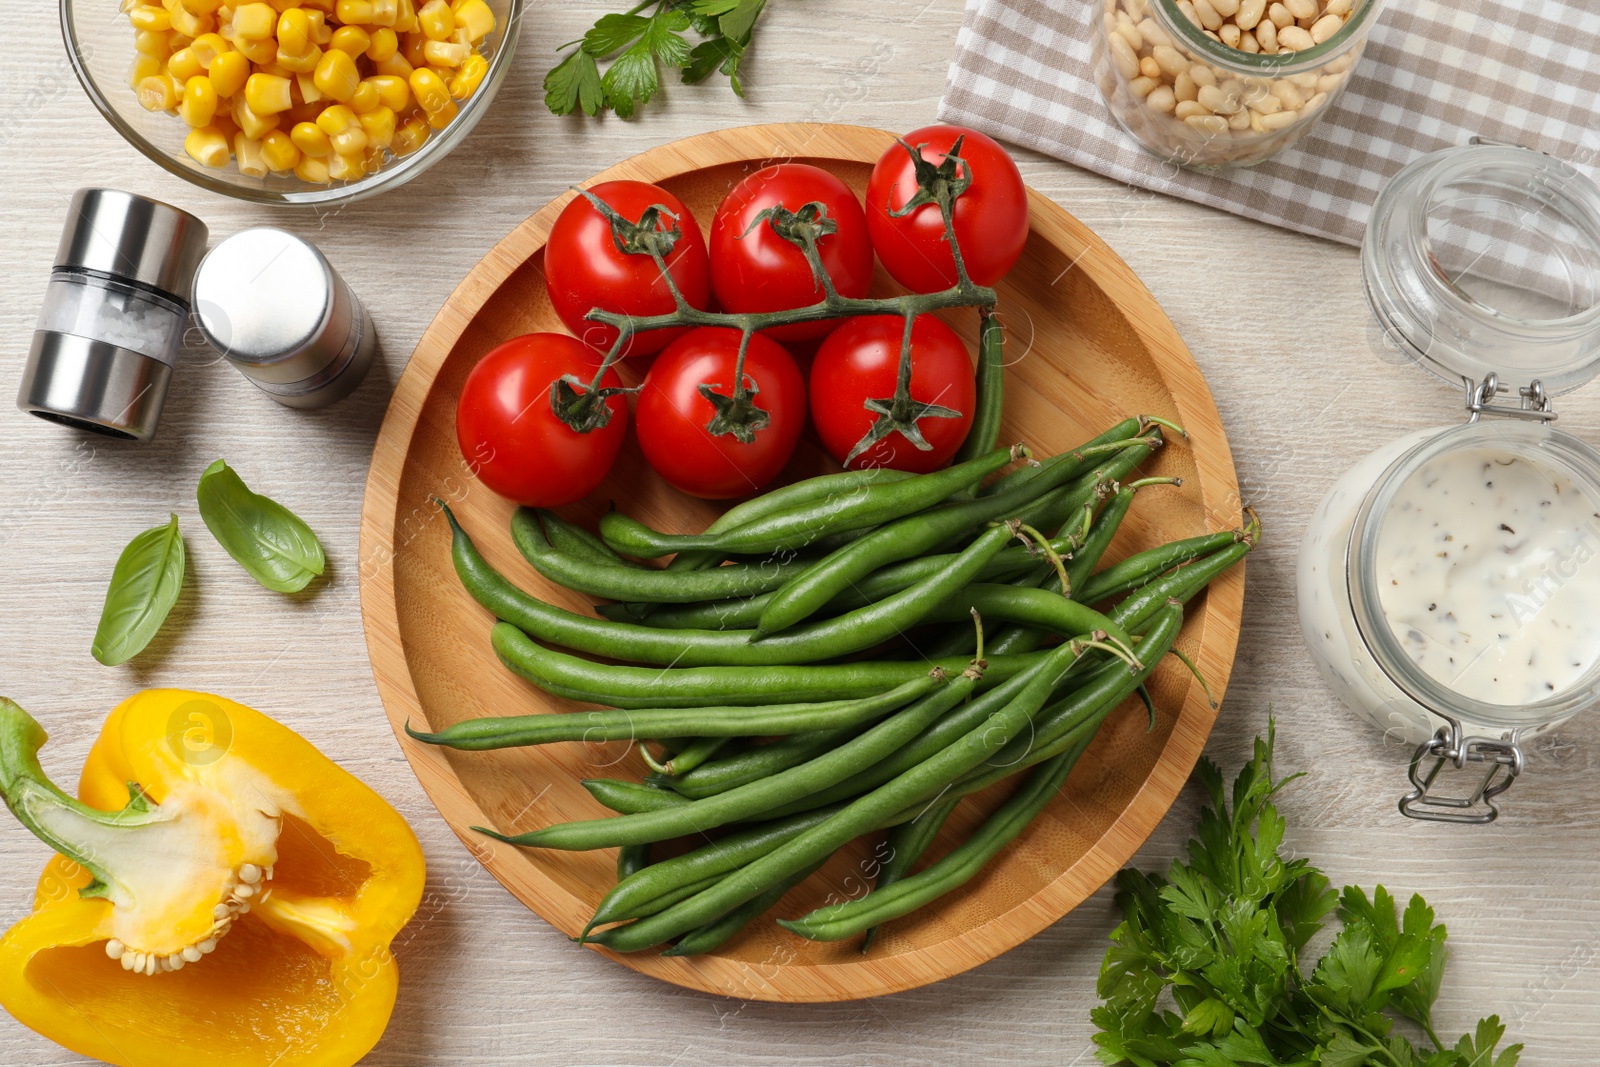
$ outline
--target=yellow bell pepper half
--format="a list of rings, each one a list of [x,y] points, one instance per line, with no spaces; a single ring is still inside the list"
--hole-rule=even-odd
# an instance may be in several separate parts
[[[420,903],[425,874],[421,849],[405,820],[379,796],[287,728],[260,713],[221,697],[181,690],[148,690],[126,700],[111,713],[85,763],[77,801],[49,782],[37,759],[47,735],[35,720],[13,702],[0,698],[0,795],[23,824],[56,850],[39,883],[32,913],[0,938],[0,1004],[20,1022],[72,1051],[125,1067],[350,1067],[367,1053],[383,1033],[395,1003],[398,974],[390,945]]]

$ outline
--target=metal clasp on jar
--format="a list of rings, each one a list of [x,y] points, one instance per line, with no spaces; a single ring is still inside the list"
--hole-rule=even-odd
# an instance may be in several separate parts
[[[1558,417],[1541,381],[1535,378],[1529,385],[1516,388],[1519,403],[1515,406],[1493,402],[1497,395],[1510,393],[1512,388],[1500,384],[1497,373],[1491,371],[1480,383],[1463,377],[1469,422],[1476,422],[1485,414],[1545,422],[1555,421]]]
[[[1414,789],[1399,800],[1399,809],[1404,816],[1419,820],[1481,825],[1495,821],[1501,812],[1495,799],[1508,790],[1523,770],[1524,755],[1518,743],[1519,730],[1513,730],[1504,738],[1466,737],[1460,720],[1441,714],[1446,722],[1433,737],[1418,747],[1410,762],[1409,777]],[[1447,764],[1463,770],[1468,763],[1488,764],[1488,769],[1471,793],[1464,796],[1440,794],[1432,790]],[[1424,774],[1421,769],[1430,758],[1433,766]]]

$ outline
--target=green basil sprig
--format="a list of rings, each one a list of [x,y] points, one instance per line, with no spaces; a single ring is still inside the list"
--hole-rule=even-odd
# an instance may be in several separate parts
[[[173,514],[168,524],[144,531],[131,540],[116,563],[92,647],[92,654],[102,665],[113,666],[124,663],[142,651],[159,630],[177,599],[183,583],[186,556],[177,516]]]
[[[306,523],[278,502],[250,490],[235,471],[219,458],[203,472],[197,490],[199,510],[204,523],[222,547],[264,587],[278,592],[297,592],[325,570],[326,559],[320,542]]]

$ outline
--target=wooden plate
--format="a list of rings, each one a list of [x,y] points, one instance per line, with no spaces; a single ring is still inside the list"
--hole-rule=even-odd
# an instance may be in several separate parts
[[[454,292],[422,338],[395,392],[376,446],[364,503],[361,544],[364,621],[377,685],[404,752],[439,810],[468,847],[515,896],[560,930],[575,935],[614,880],[614,853],[531,852],[493,843],[469,829],[475,823],[513,832],[605,813],[578,784],[586,776],[638,777],[644,767],[627,746],[566,744],[494,753],[455,753],[414,743],[401,730],[407,720],[438,729],[466,717],[573,708],[514,677],[497,662],[487,639],[492,619],[461,589],[450,564],[447,526],[431,498],[447,499],[492,563],[534,594],[574,610],[588,610],[587,598],[548,585],[516,554],[507,529],[512,507],[476,482],[458,452],[453,426],[457,394],[470,367],[495,344],[524,332],[561,329],[542,284],[542,246],[568,194],[536,212],[496,246]],[[625,965],[679,985],[747,999],[805,1002],[861,998],[909,989],[965,971],[1014,947],[1079,905],[1129,859],[1167,811],[1201,751],[1216,714],[1181,665],[1169,660],[1149,686],[1160,712],[1153,731],[1136,700],[1113,716],[1061,795],[1031,828],[961,891],[887,927],[868,957],[854,943],[812,944],[763,921],[707,958],[671,959],[652,953],[615,956]],[[1124,262],[1078,220],[1038,193],[1030,193],[1032,233],[1020,262],[998,289],[1010,337],[1005,440],[1025,440],[1041,454],[1066,449],[1128,414],[1148,413],[1181,422],[1193,436],[1161,450],[1149,470],[1184,476],[1184,486],[1143,490],[1112,549],[1114,558],[1166,540],[1240,524],[1240,506],[1229,447],[1208,387],[1170,322]],[[597,175],[594,181],[630,178],[660,183],[684,200],[704,227],[721,198],[742,176],[775,159],[800,159],[830,169],[859,191],[892,135],[863,127],[773,124],[702,135],[654,149]],[[661,483],[630,442],[606,485],[568,516],[591,522],[609,500],[663,530],[699,530],[717,511]],[[1197,661],[1220,699],[1235,653],[1244,574],[1237,568],[1193,604],[1178,644]],[[871,865],[868,843],[859,842],[786,897],[777,914],[799,915],[828,899],[864,892]],[[932,856],[966,835],[1009,786],[959,808]],[[786,478],[818,473],[828,462],[805,442]],[[946,319],[974,346],[977,315],[964,308]],[[881,271],[877,291],[893,290]]]

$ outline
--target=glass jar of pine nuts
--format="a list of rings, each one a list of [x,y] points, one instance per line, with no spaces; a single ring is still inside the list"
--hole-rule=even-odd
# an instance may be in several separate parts
[[[1159,157],[1183,166],[1210,169],[1251,166],[1268,158],[1301,138],[1345,88],[1384,0],[1104,0],[1098,29],[1093,36],[1093,68],[1096,81],[1114,117],[1141,145]]]

